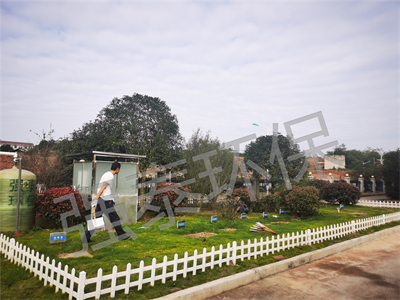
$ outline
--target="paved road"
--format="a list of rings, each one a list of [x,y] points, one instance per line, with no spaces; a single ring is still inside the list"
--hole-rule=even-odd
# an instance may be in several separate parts
[[[323,300],[327,299],[342,300],[400,300],[400,233],[396,233],[365,245],[353,248],[297,268],[286,271],[266,278],[248,285],[231,290],[207,299],[209,300],[237,300],[241,299],[254,300]]]

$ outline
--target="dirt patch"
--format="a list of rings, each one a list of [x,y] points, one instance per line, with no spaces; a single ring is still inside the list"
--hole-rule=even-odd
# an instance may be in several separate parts
[[[283,222],[272,222],[265,225],[269,225],[276,224],[279,223],[288,224],[291,222],[287,222],[281,221]]]
[[[185,237],[189,237],[200,238],[205,237],[217,235],[215,233],[203,232],[202,232],[200,233],[185,235]]]
[[[280,260],[284,260],[287,258],[282,255],[276,255],[278,256],[273,256],[274,259],[278,260],[282,261]]]
[[[349,214],[355,214],[366,215],[370,214],[367,212],[353,212]]]
[[[223,229],[220,229],[224,231],[229,231],[233,232],[237,230],[238,229],[232,228],[227,228]]]
[[[63,254],[58,254],[57,256],[62,259],[69,258],[74,258],[73,254],[71,253],[61,253]],[[88,252],[86,252],[83,256],[89,257],[91,258],[94,256],[92,255]]]

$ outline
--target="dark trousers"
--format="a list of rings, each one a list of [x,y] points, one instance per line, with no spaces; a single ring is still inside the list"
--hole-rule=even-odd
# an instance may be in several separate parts
[[[99,197],[97,205],[95,210],[96,218],[100,217],[104,214],[105,214],[112,224],[116,231],[119,237],[125,234],[125,232],[122,228],[121,222],[119,217],[115,209],[114,208],[114,202],[111,200],[104,200],[100,198]],[[87,242],[96,230],[86,230],[85,234]]]

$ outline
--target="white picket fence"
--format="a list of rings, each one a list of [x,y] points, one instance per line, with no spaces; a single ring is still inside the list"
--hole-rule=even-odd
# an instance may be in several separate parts
[[[342,223],[331,226],[298,232],[290,234],[263,239],[238,243],[228,243],[225,249],[221,244],[217,251],[214,246],[208,253],[205,247],[200,254],[196,249],[193,256],[189,256],[187,251],[181,259],[176,253],[170,262],[165,255],[162,262],[157,263],[154,257],[150,265],[145,266],[144,261],[140,261],[139,268],[132,269],[130,262],[124,271],[118,271],[117,266],[113,267],[111,274],[103,275],[103,270],[99,269],[96,277],[86,279],[86,272],[81,271],[78,278],[74,268],[69,272],[67,264],[63,269],[61,263],[56,264],[55,259],[51,260],[19,243],[15,243],[15,239],[0,235],[0,249],[4,256],[12,262],[23,267],[38,276],[40,280],[44,280],[44,285],[55,286],[56,292],[60,290],[69,295],[69,299],[83,299],[92,298],[99,299],[101,295],[109,295],[113,299],[117,291],[123,290],[126,295],[132,287],[141,290],[144,284],[154,285],[157,280],[165,283],[170,277],[174,282],[181,274],[185,279],[188,274],[196,275],[198,271],[205,272],[208,267],[212,269],[216,266],[235,264],[246,259],[255,259],[259,256],[267,255],[302,245],[309,245],[337,238],[362,230],[394,221],[400,220],[400,212],[384,215]],[[109,287],[102,288],[102,283],[107,280]],[[85,288],[95,290],[85,292]]]
[[[361,206],[376,207],[395,208],[400,208],[400,202],[396,201],[388,201],[370,200],[360,200],[356,203]]]

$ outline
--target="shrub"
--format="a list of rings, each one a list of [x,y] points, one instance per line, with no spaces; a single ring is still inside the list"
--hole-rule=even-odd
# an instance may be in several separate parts
[[[176,204],[174,202],[181,196],[173,190],[179,189],[184,192],[189,192],[188,188],[183,188],[180,184],[174,183],[170,184],[160,184],[157,186],[157,190],[163,189],[167,190],[155,196],[154,196],[152,201],[151,203],[152,205],[161,207],[160,211],[166,211],[166,207],[164,203],[163,198],[165,196],[167,196],[172,209],[176,207],[182,207],[187,206],[187,198],[181,199],[183,200]]]
[[[54,203],[53,200],[70,194],[73,194],[74,197],[78,206],[80,216],[71,216],[67,219],[70,225],[80,224],[84,219],[85,212],[86,210],[82,199],[78,191],[74,191],[73,187],[63,187],[61,188],[52,188],[48,190],[43,194],[39,194],[36,199],[35,206],[36,218],[42,218],[46,220],[54,221],[58,227],[61,225],[61,214],[63,213],[72,211],[73,209],[72,205],[70,200],[65,200],[58,203]]]
[[[335,182],[331,184],[332,195],[336,196],[335,197],[334,201],[336,202],[337,200],[340,204],[349,205],[355,205],[358,201],[360,199],[361,193],[358,188],[352,185],[345,182]]]
[[[251,203],[251,207],[252,211],[261,213],[264,212],[272,212],[279,211],[279,209],[281,205],[281,196],[278,194],[272,194],[265,196],[258,200]]]
[[[251,200],[247,189],[245,188],[237,188],[239,189],[234,189],[231,195],[232,198],[240,197],[240,200],[244,202],[248,207],[251,207]]]
[[[314,187],[294,187],[285,197],[286,205],[292,214],[302,217],[306,216],[310,216],[318,214],[318,210],[320,205],[318,194],[319,194],[318,190]]]
[[[329,181],[319,180],[313,180],[310,182],[310,186],[312,186],[318,189],[319,193],[318,192],[319,198],[320,200],[324,200],[328,202],[330,202],[334,201],[336,196],[334,193],[334,192],[331,187],[331,183]]]
[[[231,196],[223,200],[216,202],[215,207],[217,211],[221,216],[223,218],[230,220],[234,220],[238,215],[236,212],[238,206],[243,205],[243,202],[239,200],[239,201],[234,199],[236,198]]]

